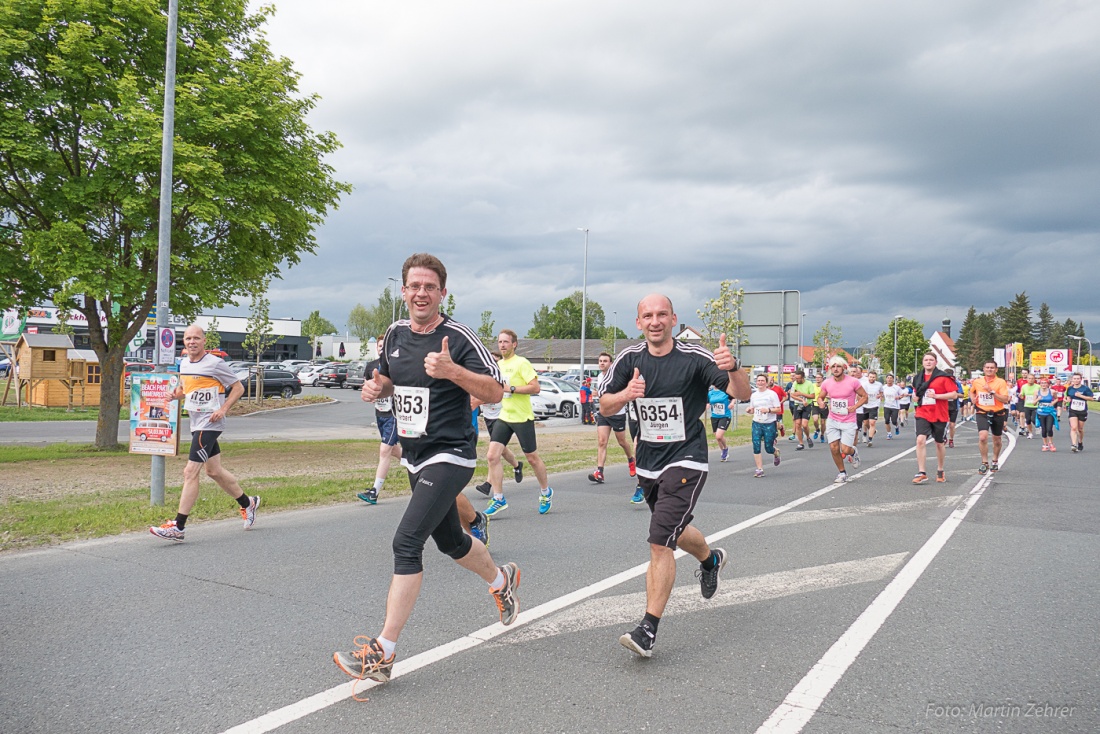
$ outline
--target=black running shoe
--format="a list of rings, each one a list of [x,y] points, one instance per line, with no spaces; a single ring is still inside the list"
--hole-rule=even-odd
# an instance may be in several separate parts
[[[354,644],[360,645],[360,649],[350,652],[336,652],[333,656],[335,664],[344,672],[354,678],[361,680],[369,678],[383,683],[389,681],[395,660],[395,654],[385,657],[383,649],[377,639],[364,636],[357,636],[354,640]]]
[[[516,482],[518,483],[522,482],[523,476],[523,462],[518,460],[517,465],[514,469],[514,477]]]
[[[652,651],[655,641],[655,633],[648,622],[643,621],[635,629],[628,633],[622,635],[619,639],[620,645],[642,657],[648,658],[652,656]]]
[[[487,481],[483,483],[475,486],[475,489],[484,495],[489,496],[492,492],[492,487],[490,482]]]
[[[696,571],[696,575],[700,580],[701,594],[704,599],[711,599],[715,594],[719,585],[719,573],[728,561],[727,553],[721,548],[713,550],[716,557],[716,565],[710,570],[705,570],[701,563],[699,570]]]

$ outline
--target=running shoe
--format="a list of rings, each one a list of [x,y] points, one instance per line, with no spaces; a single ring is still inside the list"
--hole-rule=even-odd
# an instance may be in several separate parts
[[[520,571],[515,563],[511,562],[499,567],[505,579],[505,584],[500,590],[494,591],[490,588],[490,592],[499,608],[501,623],[506,626],[515,621],[520,609],[520,603],[515,593],[520,583]]]
[[[900,433],[900,427],[895,427],[894,434],[895,435],[899,435]]]
[[[990,468],[991,472],[995,473],[999,471],[999,466],[997,462],[993,462]]]
[[[628,457],[628,466],[629,476],[633,478],[636,476],[636,461],[634,457]]]
[[[1050,445],[1049,447],[1049,451],[1052,452],[1056,452],[1056,448],[1054,445]]]
[[[795,450],[797,451],[801,451],[805,449],[805,446],[802,444],[798,444]]]
[[[503,496],[500,498],[494,498],[492,499],[484,512],[486,516],[491,517],[498,513],[508,509],[508,504],[505,498]]]
[[[593,482],[600,484],[600,483],[604,483],[604,475],[598,468],[588,475],[588,479]]]
[[[926,484],[929,480],[926,472],[918,472],[914,477],[912,481],[913,484]]]
[[[849,461],[853,464],[853,468],[858,469],[861,465],[861,460],[858,453],[858,450],[855,450],[853,454],[849,457]]]
[[[184,541],[184,530],[178,529],[175,520],[169,520],[160,526],[149,528],[150,533],[164,539],[180,542]]]
[[[514,477],[516,482],[518,483],[522,482],[523,476],[523,461],[517,461],[517,465],[514,469]]]
[[[814,444],[812,439],[807,435],[806,442],[808,448],[812,448]],[[816,439],[816,434],[815,437]]]
[[[1083,451],[1083,442],[1078,442],[1078,444],[1077,446],[1079,451]]]
[[[475,486],[475,489],[486,496],[490,496],[492,493],[492,487],[490,482],[487,481],[482,483]]]
[[[891,440],[894,434],[888,430],[887,430],[886,434],[886,438],[887,440]]]
[[[630,632],[622,635],[619,639],[620,645],[642,657],[648,658],[652,656],[652,651],[655,641],[655,633],[649,623],[644,621]]]
[[[848,479],[848,474],[844,471],[839,472],[833,482],[838,484],[842,483],[846,483]]]
[[[470,526],[470,534],[482,542],[487,548],[489,544],[489,520],[488,516],[481,512],[475,511],[475,520]]]
[[[756,469],[754,472],[754,478],[758,478],[766,476],[765,475],[763,469]]]
[[[640,486],[638,486],[630,500],[631,504],[641,504],[645,501],[643,488]]]
[[[552,488],[548,487],[545,492],[540,494],[539,499],[539,506],[538,508],[539,514],[547,514],[551,508],[553,492]]]
[[[1071,450],[1073,453],[1077,453],[1078,452],[1078,448],[1076,444],[1075,444],[1071,446]]]
[[[953,439],[949,439],[947,443],[947,448],[955,448]]]
[[[777,447],[774,452],[774,456],[773,463],[774,466],[780,466],[780,451]]]
[[[722,449],[721,454],[720,461],[725,463],[728,459],[728,448],[724,449]]]
[[[718,548],[713,551],[716,563],[711,570],[705,570],[701,564],[695,575],[700,579],[700,587],[702,596],[705,600],[712,598],[718,590],[719,582],[719,573],[728,561],[727,553],[722,549]]]
[[[797,437],[796,436],[792,434],[792,435],[787,437],[788,442],[789,441],[793,441],[796,440]]]
[[[375,488],[371,488],[356,495],[358,499],[370,505],[374,505],[377,504],[378,492]]]
[[[980,464],[978,471],[982,475],[986,474],[989,469],[989,465],[984,462]]]
[[[335,664],[348,675],[359,680],[370,679],[384,683],[390,680],[395,659],[395,652],[387,658],[380,643],[377,639],[364,636],[357,636],[353,641],[355,645],[360,645],[360,649],[350,652],[337,652],[332,656]]]
[[[239,508],[240,513],[243,521],[243,529],[247,531],[251,529],[255,521],[256,510],[258,509],[261,503],[260,497],[256,496],[249,496],[249,506],[246,508]]]
[[[936,475],[936,483],[945,483],[946,479],[945,476],[945,472],[942,470],[937,470]]]
[[[873,446],[873,439],[869,439],[867,442],[867,448],[872,448]]]
[[[813,435],[813,439],[815,440],[819,440],[819,432],[817,431],[815,431]]]

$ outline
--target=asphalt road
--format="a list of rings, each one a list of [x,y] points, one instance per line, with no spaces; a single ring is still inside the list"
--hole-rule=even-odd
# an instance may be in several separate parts
[[[662,622],[653,659],[639,660],[616,643],[644,611],[647,510],[627,504],[633,485],[622,467],[610,468],[606,485],[591,485],[581,472],[553,476],[554,510],[539,517],[534,482],[507,486],[510,508],[491,523],[491,550],[498,562],[516,561],[522,570],[520,619],[503,629],[483,583],[428,546],[424,590],[398,648],[400,675],[383,687],[359,687],[366,704],[350,700],[351,686],[330,660],[334,649],[350,649],[353,635],[379,633],[391,568],[390,540],[405,500],[260,515],[253,532],[241,533],[239,520],[193,525],[184,544],[168,544],[143,533],[0,557],[0,731],[7,732],[684,732],[1096,732],[1100,727],[1100,643],[1097,631],[1100,556],[1097,452],[1042,454],[1038,441],[1017,441],[1000,474],[979,483],[975,430],[967,423],[948,455],[948,483],[915,486],[911,435],[864,449],[862,473],[846,485],[830,485],[835,472],[822,446],[796,453],[783,441],[783,465],[754,480],[748,447],[733,449],[729,463],[713,463],[694,523],[731,554],[717,597],[701,601],[691,559],[680,560],[674,601]]]

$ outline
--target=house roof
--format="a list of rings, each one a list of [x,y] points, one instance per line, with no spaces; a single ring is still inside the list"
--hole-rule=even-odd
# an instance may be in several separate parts
[[[800,354],[802,363],[810,365],[814,363],[815,359],[815,353],[816,347],[812,346],[802,346]],[[847,359],[850,363],[856,361],[846,350],[833,348],[827,353],[829,358],[838,354]]]
[[[24,333],[20,338],[29,346],[33,348],[45,348],[70,349],[75,346],[69,336],[62,334],[28,334]]]

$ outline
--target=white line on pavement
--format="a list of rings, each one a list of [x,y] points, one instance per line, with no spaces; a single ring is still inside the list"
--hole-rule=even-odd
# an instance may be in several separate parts
[[[991,482],[993,473],[982,477],[970,493],[871,604],[821,658],[787,696],[783,702],[759,728],[757,734],[798,734],[816,713],[827,696],[938,554]],[[1006,432],[1010,444],[1000,457],[1001,466],[1007,461],[1016,444],[1015,437]]]
[[[509,631],[517,629],[646,573],[649,564],[646,562],[530,609],[522,612],[513,624],[507,627],[498,622],[394,664],[391,680],[445,659],[454,654],[481,644]],[[228,729],[222,734],[262,734],[321,710],[352,696],[352,686],[349,682],[336,686]],[[706,537],[709,544],[750,528],[848,484],[832,484]],[[852,476],[853,480],[871,473],[892,463],[914,451],[914,446]],[[356,691],[357,695],[380,684],[370,680],[359,682]],[[679,549],[676,553],[677,560],[686,554]]]

